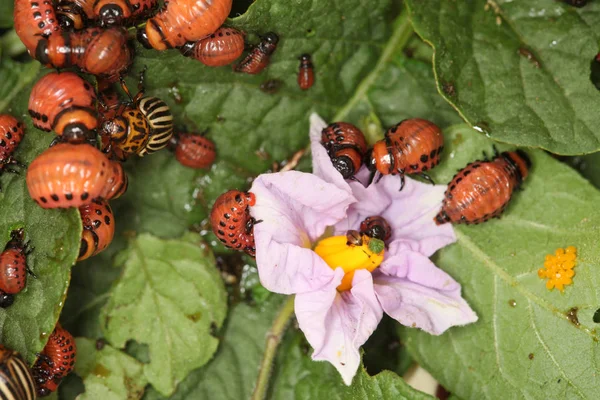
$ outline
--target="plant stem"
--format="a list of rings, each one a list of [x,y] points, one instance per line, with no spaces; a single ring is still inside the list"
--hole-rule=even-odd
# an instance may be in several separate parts
[[[367,91],[373,84],[387,65],[391,58],[404,48],[408,42],[414,31],[406,9],[405,8],[401,14],[395,22],[395,27],[392,36],[384,48],[382,54],[377,63],[372,70],[361,82],[352,98],[346,103],[344,107],[337,112],[332,121],[339,121],[344,120],[359,100],[363,99],[366,95]]]
[[[265,398],[269,385],[273,361],[280,343],[282,339],[286,329],[294,314],[294,296],[289,296],[281,308],[270,329],[267,334],[264,356],[261,363],[254,391],[250,400],[262,400]]]

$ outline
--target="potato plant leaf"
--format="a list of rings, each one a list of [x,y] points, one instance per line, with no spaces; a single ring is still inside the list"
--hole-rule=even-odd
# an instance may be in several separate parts
[[[225,291],[212,254],[207,248],[200,248],[198,236],[190,233],[178,240],[162,240],[147,234],[143,234],[132,240],[128,248],[117,257],[117,262],[123,262],[123,272],[113,289],[109,300],[102,312],[103,329],[106,339],[115,347],[123,349],[130,339],[149,346],[150,363],[144,365],[144,374],[150,383],[160,392],[167,395],[171,393],[179,382],[185,378],[190,371],[205,364],[216,350],[219,340],[213,336],[212,330],[220,327],[225,317],[227,308]]]
[[[490,221],[480,225],[456,227],[457,243],[443,249],[434,261],[462,284],[464,296],[478,314],[480,321],[469,326],[453,328],[443,335],[435,337],[413,329],[402,329],[410,353],[447,388],[461,398],[576,398],[594,398],[597,393],[599,374],[597,363],[599,337],[593,316],[600,304],[596,282],[600,281],[598,242],[600,230],[600,214],[597,206],[600,201],[600,193],[572,169],[540,151],[529,151],[533,165],[521,191],[517,192],[501,219]],[[468,162],[482,157],[482,150],[490,153],[493,142],[468,128],[459,126],[444,132],[448,149],[439,166],[431,172],[436,182],[448,182],[456,170]],[[568,246],[576,246],[578,260],[572,285],[565,288],[564,293],[548,290],[536,271],[543,266],[545,256]]]
[[[122,237],[137,232],[148,232],[161,237],[176,237],[192,224],[201,232],[206,229],[204,222],[214,199],[229,188],[245,188],[251,177],[270,167],[273,162],[283,160],[308,142],[308,112],[288,107],[290,103],[308,104],[306,110],[315,110],[331,118],[351,120],[369,132],[371,139],[381,134],[381,130],[403,118],[417,116],[432,119],[443,127],[461,120],[436,92],[431,69],[427,63],[409,58],[399,53],[399,49],[410,36],[412,30],[405,16],[394,23],[387,12],[394,14],[394,7],[378,8],[366,13],[371,25],[378,24],[378,33],[387,23],[386,34],[377,34],[372,46],[360,46],[358,55],[350,52],[365,38],[346,31],[339,40],[310,36],[294,41],[330,51],[333,47],[345,50],[319,56],[329,58],[350,57],[346,62],[350,64],[369,48],[368,54],[376,53],[380,58],[368,56],[369,68],[365,68],[352,80],[355,94],[332,96],[339,105],[329,108],[323,106],[312,91],[322,91],[319,81],[325,77],[321,84],[340,79],[331,64],[316,65],[317,83],[309,92],[301,92],[296,86],[297,50],[292,46],[279,48],[271,66],[261,75],[254,77],[233,74],[229,68],[209,69],[195,61],[182,58],[177,52],[155,53],[139,49],[136,68],[148,65],[147,83],[151,92],[168,101],[176,115],[176,121],[187,129],[199,131],[209,126],[208,136],[217,142],[218,161],[209,172],[191,170],[178,164],[170,152],[164,151],[140,160],[131,160],[127,166],[130,178],[130,189],[124,197],[113,202],[118,232],[113,246],[119,247]],[[64,316],[64,322],[78,333],[96,337],[102,336],[94,322],[98,311],[109,297],[110,282],[116,273],[107,266],[112,259],[105,253],[90,260],[75,271],[73,292],[74,300],[67,303],[69,313]],[[194,372],[179,386],[173,398],[181,398],[188,393],[198,394],[215,384],[204,371],[215,364],[228,372],[228,359],[220,360],[226,352],[219,351],[211,364]],[[278,116],[282,111],[274,112],[271,118],[294,116],[294,123],[270,121],[258,125],[244,122],[255,117],[256,107],[264,102],[268,105],[284,102],[288,105],[285,115]],[[261,27],[264,14],[254,14],[268,7],[282,19],[286,11],[270,1],[259,0],[250,9],[247,15],[231,22],[255,20]],[[228,390],[251,390],[257,374],[253,362],[248,362],[240,373],[254,375]],[[285,79],[287,83],[275,94],[262,93],[259,85],[267,79]],[[362,19],[352,9],[355,2],[348,2],[338,23],[356,22]],[[262,134],[256,132],[264,132],[266,138],[254,150],[244,142]],[[210,233],[207,238],[217,251],[223,251]],[[309,14],[315,20],[322,18],[317,8]],[[289,27],[278,27],[283,39]],[[225,105],[213,106],[224,95]],[[243,99],[251,95],[253,100],[250,107]],[[221,346],[226,346],[233,341],[226,339]],[[149,396],[160,394],[151,388]],[[309,24],[321,30],[325,26]],[[349,64],[344,70],[350,70],[355,67]],[[260,360],[259,351],[253,359]],[[371,6],[360,2],[362,8]]]
[[[16,167],[22,171],[18,174],[4,173],[0,176],[0,250],[3,250],[10,237],[10,232],[14,229],[25,227],[26,238],[35,249],[27,258],[28,265],[37,277],[29,276],[26,288],[20,293],[16,295],[14,304],[6,309],[0,309],[0,343],[21,352],[32,363],[36,353],[42,350],[59,317],[69,285],[71,267],[75,262],[78,255],[81,231],[81,222],[77,210],[44,210],[30,199],[25,180],[25,169]],[[0,81],[4,82],[0,87],[0,112],[12,114],[25,124],[25,136],[14,156],[23,163],[29,164],[35,156],[47,148],[53,136],[39,131],[32,126],[31,119],[25,116],[31,86],[40,69],[38,64],[20,64],[4,58],[0,63]]]
[[[344,400],[378,399],[433,400],[434,398],[412,388],[397,375],[389,371],[384,371],[374,376],[370,376],[364,368],[360,366],[351,386],[345,386],[341,380],[338,373],[330,363],[311,361],[309,349],[302,332],[291,329],[283,343],[275,366],[272,384],[272,400],[298,400],[321,399]]]
[[[127,400],[141,399],[148,379],[144,376],[144,365],[127,354],[108,345],[104,345],[103,349],[97,349],[95,340],[84,338],[77,338],[78,358],[75,367],[74,372],[82,378],[85,385],[85,392],[78,396],[76,400],[91,400],[95,399],[112,400],[129,399]]]
[[[5,1],[0,4],[0,28],[9,28],[13,26],[13,17],[14,1]]]
[[[103,336],[100,317],[101,310],[110,297],[110,292],[114,283],[121,274],[121,269],[113,267],[113,257],[115,250],[124,248],[127,241],[116,235],[111,245],[105,252],[77,264],[72,270],[72,275],[67,299],[60,320],[63,327],[76,337],[82,337],[98,339]]]
[[[134,88],[136,72],[147,66],[146,83],[148,92],[166,101],[175,115],[178,131],[197,132],[207,131],[206,135],[215,142],[218,156],[216,164],[208,171],[195,171],[178,164],[169,152],[130,162],[131,186],[127,195],[113,204],[120,212],[127,215],[127,229],[169,238],[179,236],[189,225],[198,225],[201,232],[213,201],[223,192],[231,188],[244,189],[254,176],[287,159],[308,144],[308,117],[312,111],[317,111],[330,118],[349,102],[360,84],[372,74],[373,70],[385,54],[388,59],[398,39],[411,34],[412,29],[406,20],[401,32],[394,34],[393,25],[399,6],[390,0],[370,4],[360,0],[347,0],[334,7],[328,4],[302,0],[288,6],[276,0],[257,0],[243,15],[228,21],[228,25],[247,31],[249,43],[257,43],[259,35],[271,31],[277,32],[281,40],[268,68],[260,74],[254,76],[232,72],[231,67],[209,68],[195,60],[183,57],[178,51],[155,52],[137,46],[135,62],[129,83]],[[310,52],[315,65],[316,83],[309,91],[301,91],[296,82],[299,55]],[[276,93],[267,93],[260,88],[268,80],[276,80],[281,83]],[[209,240],[219,252],[225,250],[210,233]]]
[[[581,173],[581,175],[588,179],[596,188],[600,188],[600,153],[595,153],[583,156],[568,157],[566,161],[570,165],[572,166]]]
[[[168,398],[172,400],[199,399],[210,398],[214,400],[230,400],[247,399],[251,397],[258,374],[258,367],[264,351],[266,335],[282,303],[283,296],[271,296],[268,301],[259,306],[250,306],[242,303],[235,306],[230,312],[221,344],[214,358],[205,366],[190,373],[188,377],[179,385],[176,392]],[[166,399],[154,390],[150,389],[144,397],[145,400],[161,400]]]
[[[566,1],[545,0],[525,1],[500,0],[484,1],[407,0],[415,31],[434,48],[434,69],[439,91],[461,114],[465,121],[478,130],[501,142],[542,148],[558,154],[578,154],[594,152],[600,149],[599,115],[596,110],[600,107],[600,93],[590,80],[590,65],[598,50],[598,29],[600,5],[595,1],[582,8],[571,7]]]
[[[231,312],[221,346],[212,361],[204,367],[191,373],[179,386],[169,400],[198,399],[210,398],[216,400],[232,400],[251,398],[258,374],[258,370],[264,349],[266,335],[281,304],[282,296],[272,297],[259,307],[250,307],[244,304],[237,305]],[[338,399],[392,398],[418,400],[432,398],[408,387],[400,378],[389,370],[370,378],[362,367],[351,387],[346,387],[333,367],[326,363],[311,361],[308,355],[309,348],[302,333],[292,327],[280,346],[271,379],[271,389],[268,398],[292,400],[329,398]],[[149,390],[143,400],[164,400],[165,398],[153,390]]]
[[[320,7],[304,0],[292,8],[282,8],[271,0],[260,0],[255,2],[243,16],[231,20],[231,24],[252,33],[273,30],[280,33],[281,41],[269,67],[261,75],[253,76],[233,73],[229,67],[209,68],[194,60],[185,58],[175,51],[159,52],[147,51],[138,46],[135,71],[148,66],[146,83],[150,93],[167,101],[175,115],[179,131],[207,131],[206,136],[216,142],[218,160],[209,171],[195,171],[182,166],[167,151],[127,163],[130,174],[130,188],[127,194],[113,203],[116,213],[131,216],[123,222],[126,230],[151,233],[161,237],[176,237],[191,225],[195,226],[220,253],[225,250],[206,227],[208,213],[216,197],[228,189],[245,189],[254,176],[285,160],[308,144],[308,115],[315,110],[328,119],[347,120],[358,124],[371,139],[381,134],[382,129],[397,122],[396,118],[420,117],[430,118],[443,127],[461,120],[436,92],[429,64],[402,56],[399,50],[411,36],[412,29],[406,16],[393,20],[397,8],[388,2],[378,2],[376,7],[355,1],[344,2],[335,14],[322,15]],[[316,83],[309,91],[303,92],[297,87],[296,80],[300,42],[303,51],[312,53],[316,74]],[[331,20],[341,25],[350,24],[369,28],[372,38],[366,41],[367,33],[344,30],[335,40],[332,32],[340,30]],[[304,10],[300,25],[281,24],[296,7]],[[266,93],[261,90],[262,83],[274,78],[284,83],[276,93]],[[367,10],[361,16],[357,9]]]

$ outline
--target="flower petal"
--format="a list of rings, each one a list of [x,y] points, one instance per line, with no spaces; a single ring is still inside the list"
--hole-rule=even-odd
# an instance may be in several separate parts
[[[460,289],[460,285],[449,275],[444,271],[436,266],[428,257],[417,251],[412,250],[407,244],[401,243],[394,243],[395,249],[395,254],[385,258],[377,271],[386,275],[408,280],[412,282],[438,290],[449,291]]]
[[[405,185],[402,191],[399,190],[400,181],[397,176],[387,175],[378,182],[365,187],[355,182],[349,183],[357,202],[348,209],[348,218],[336,226],[336,234],[341,234],[349,229],[358,229],[360,222],[370,215],[382,215],[391,226],[393,232],[390,241],[400,241],[409,245],[413,250],[418,251],[427,256],[431,256],[437,250],[456,241],[456,237],[451,223],[439,226],[435,224],[434,217],[441,207],[446,185],[434,185],[421,183],[407,177]],[[394,246],[389,245],[389,255],[395,254]]]
[[[350,385],[360,363],[359,347],[364,344],[376,328],[382,317],[382,310],[373,290],[373,283],[371,274],[365,270],[356,271],[353,281],[353,289],[340,293],[335,289],[343,276],[339,267],[336,271],[336,277],[329,286],[315,292],[296,295],[295,310],[300,328],[305,334],[308,341],[314,349],[313,360],[320,360],[329,361],[340,373],[346,385]]]
[[[327,125],[325,121],[316,113],[312,113],[310,117],[310,129],[309,133],[311,146],[313,173],[327,182],[328,182],[349,193],[351,193],[351,189],[340,173],[335,169],[327,152],[323,145],[321,143],[321,132]]]
[[[460,285],[448,277],[451,281],[448,285],[448,289],[441,289],[427,286],[405,279],[379,273],[374,278],[374,286],[377,297],[385,312],[405,326],[417,327],[433,335],[440,335],[452,326],[465,325],[477,321],[478,317],[462,297]]]
[[[383,187],[377,187],[378,184],[372,184],[368,187],[364,187],[360,182],[350,182],[349,185],[357,202],[352,204],[349,208],[347,214],[347,219],[339,223],[335,228],[336,234],[344,234],[347,230],[352,229],[358,230],[362,221],[369,216],[383,215],[387,209],[391,206],[393,199],[383,190]],[[391,221],[387,220],[393,228]]]
[[[346,209],[355,199],[348,193],[311,174],[291,171],[281,173],[260,175],[254,182],[250,191],[256,195],[256,204],[250,208],[252,217],[261,222],[254,225],[254,232],[256,248],[256,259],[261,283],[270,291],[287,294],[298,293],[315,290],[330,282],[333,276],[333,272],[322,259],[315,254],[310,248],[313,242],[324,233],[326,227],[335,224],[345,217]]]

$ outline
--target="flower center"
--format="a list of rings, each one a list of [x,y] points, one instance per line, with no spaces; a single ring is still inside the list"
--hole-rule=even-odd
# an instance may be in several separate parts
[[[340,285],[336,288],[339,292],[352,289],[352,281],[356,270],[365,269],[372,273],[383,261],[385,249],[384,242],[364,235],[354,244],[348,243],[348,237],[344,235],[325,238],[318,243],[314,251],[333,269],[340,267],[344,270],[345,274]]]

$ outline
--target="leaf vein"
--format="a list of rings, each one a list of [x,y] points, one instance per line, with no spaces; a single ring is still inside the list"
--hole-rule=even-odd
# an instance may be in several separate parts
[[[493,338],[495,357],[496,364],[502,378],[506,382],[511,386],[522,394],[524,398],[531,398],[526,391],[518,385],[513,382],[505,372],[502,366],[500,358],[500,353],[498,335],[497,317],[498,315],[497,309],[498,299],[497,297],[498,293],[498,276],[494,274],[493,286],[492,305],[492,322]]]
[[[497,264],[485,253],[466,235],[457,229],[456,233],[459,242],[477,258],[481,260],[486,267],[493,273],[502,279],[516,290],[525,296],[526,298],[557,317],[561,320],[568,321],[567,317],[559,310],[543,299],[523,287],[523,285],[516,279],[505,271]],[[598,334],[593,332],[582,324],[574,328],[579,329],[589,335],[595,340],[599,339]]]
[[[556,368],[560,373],[575,390],[578,395],[582,398],[586,398],[582,391],[571,381],[555,358],[547,345],[541,336],[537,328],[533,314],[533,308],[530,300],[528,298],[529,307],[528,307],[530,319],[534,334],[535,332],[536,337],[544,349],[546,353],[550,359],[554,364]]]

